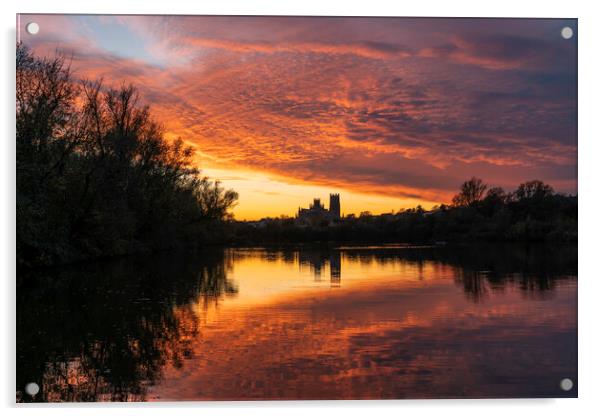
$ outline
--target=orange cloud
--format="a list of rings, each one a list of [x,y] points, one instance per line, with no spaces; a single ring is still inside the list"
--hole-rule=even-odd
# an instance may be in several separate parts
[[[236,42],[227,40],[217,39],[185,38],[185,42],[198,47],[214,49],[223,49],[231,52],[244,53],[311,53],[332,54],[336,55],[341,54],[353,54],[361,57],[375,59],[406,58],[412,55],[408,48],[391,44],[375,42],[335,43],[301,42],[282,43],[260,42]]]
[[[502,23],[408,20],[347,19],[221,18],[119,16],[106,24],[132,24],[132,36],[146,40],[151,59],[140,53],[122,57],[108,51],[91,36],[59,31],[70,17],[42,16],[48,37],[26,38],[28,44],[46,55],[57,49],[71,55],[76,76],[88,78],[103,77],[108,86],[129,82],[135,83],[156,117],[164,124],[168,137],[181,137],[198,149],[200,165],[214,171],[256,171],[283,182],[299,185],[335,187],[359,194],[372,194],[396,198],[394,206],[380,207],[384,212],[417,202],[448,202],[462,180],[477,175],[490,184],[510,188],[533,177],[545,180],[563,192],[576,192],[576,135],[575,66],[569,58],[575,49],[570,42],[559,45],[550,29],[557,21],[537,21],[528,26],[512,25],[513,34]],[[104,22],[88,21],[101,37]],[[152,35],[152,27],[158,29],[162,37]],[[122,55],[133,49],[122,47]],[[249,182],[247,189],[259,189]]]

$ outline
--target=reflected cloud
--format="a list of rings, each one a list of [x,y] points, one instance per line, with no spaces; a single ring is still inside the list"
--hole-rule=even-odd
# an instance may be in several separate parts
[[[313,399],[457,398],[464,397],[539,397],[558,396],[557,383],[566,374],[576,377],[576,318],[561,311],[575,308],[574,286],[561,285],[556,288],[554,302],[541,311],[537,302],[525,302],[520,293],[512,290],[486,298],[486,303],[466,302],[466,298],[442,277],[456,272],[447,265],[430,264],[426,260],[423,270],[430,278],[423,283],[380,280],[357,288],[292,296],[270,305],[228,310],[221,319],[229,325],[210,325],[199,337],[203,352],[190,362],[186,376],[167,370],[165,381],[152,390],[154,400]],[[386,267],[396,256],[382,256],[360,249],[342,263],[345,268],[356,261],[367,265],[375,261]],[[480,290],[467,283],[464,288],[471,297]],[[325,260],[313,253],[308,256],[320,265]],[[488,285],[487,280],[482,277],[478,285]],[[278,262],[277,258],[267,255],[270,262]]]
[[[483,397],[558,397],[557,379],[576,376],[576,298],[576,248],[536,246],[424,247],[394,245],[369,247],[257,248],[206,251],[180,256],[128,259],[20,274],[18,305],[37,304],[36,308],[20,307],[17,323],[17,387],[35,380],[42,388],[34,401],[98,401],[283,399]],[[31,401],[30,397],[18,390],[17,401]],[[462,389],[457,388],[458,379],[465,383]]]

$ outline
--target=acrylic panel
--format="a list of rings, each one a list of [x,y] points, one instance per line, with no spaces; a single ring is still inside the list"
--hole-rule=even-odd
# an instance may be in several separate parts
[[[550,19],[239,16],[46,15],[17,15],[16,80],[17,254],[17,402],[499,398],[577,397],[577,19]]]

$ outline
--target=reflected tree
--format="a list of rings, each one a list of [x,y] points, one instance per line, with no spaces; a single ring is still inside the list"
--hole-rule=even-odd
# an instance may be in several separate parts
[[[226,276],[229,265],[222,252],[205,253],[193,261],[175,256],[121,260],[109,263],[89,264],[54,270],[36,271],[36,275],[21,279],[18,289],[17,342],[17,401],[129,401],[144,400],[149,386],[160,377],[165,365],[181,366],[184,360],[193,354],[191,343],[200,330],[197,304],[216,302],[222,297],[237,294],[237,288]],[[22,390],[28,382],[37,382],[41,387],[40,393],[32,399]]]

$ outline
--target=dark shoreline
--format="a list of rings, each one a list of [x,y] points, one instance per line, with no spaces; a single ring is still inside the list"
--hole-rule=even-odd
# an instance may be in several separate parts
[[[369,249],[381,251],[390,250],[435,250],[439,251],[471,249],[477,246],[488,249],[516,249],[521,248],[525,250],[536,248],[548,248],[573,249],[577,251],[577,242],[507,241],[485,241],[427,242],[401,242],[353,241],[317,241],[315,242],[281,242],[221,244],[208,245],[200,247],[181,247],[150,251],[143,251],[113,255],[107,255],[90,258],[84,258],[72,261],[47,265],[38,265],[30,267],[23,266],[17,267],[17,283],[21,282],[26,275],[74,267],[103,265],[121,261],[142,261],[156,257],[172,257],[176,259],[215,253],[229,249],[279,251],[327,250],[344,251],[352,251]]]

